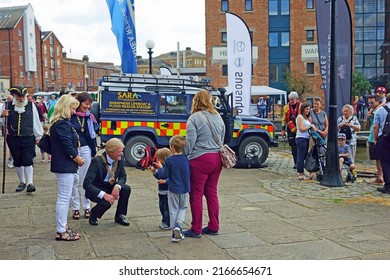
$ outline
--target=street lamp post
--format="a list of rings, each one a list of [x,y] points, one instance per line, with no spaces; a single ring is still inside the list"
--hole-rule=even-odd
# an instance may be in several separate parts
[[[329,86],[330,84],[329,99],[329,128],[327,149],[326,160],[326,167],[323,178],[319,184],[330,187],[340,187],[344,186],[339,169],[339,157],[337,137],[337,95],[336,97],[337,86],[335,82],[336,80],[337,67],[336,62],[336,44],[335,40],[336,28],[335,24],[336,22],[336,0],[331,0],[331,31],[330,38],[331,36],[330,51],[330,79]]]
[[[89,78],[89,75],[87,74],[85,74],[85,91],[88,91],[88,84],[89,80],[88,82]]]
[[[154,41],[150,40],[148,40],[145,45],[148,50],[149,58],[149,74],[152,74],[152,55],[153,53],[152,49],[153,49],[155,45]]]

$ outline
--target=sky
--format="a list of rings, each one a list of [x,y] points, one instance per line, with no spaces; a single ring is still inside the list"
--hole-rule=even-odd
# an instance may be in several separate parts
[[[33,8],[35,17],[42,31],[53,31],[67,52],[67,57],[78,59],[82,59],[83,55],[89,55],[89,62],[114,62],[117,66],[121,64],[115,37],[111,30],[111,21],[109,11],[105,0],[0,0],[0,7],[18,6],[31,4]],[[137,39],[137,55],[148,58],[147,49],[144,44],[148,40],[153,40],[155,44],[153,57],[171,51],[176,51],[178,41],[182,50],[190,46],[193,50],[205,53],[205,17],[204,0],[135,0],[136,33]]]

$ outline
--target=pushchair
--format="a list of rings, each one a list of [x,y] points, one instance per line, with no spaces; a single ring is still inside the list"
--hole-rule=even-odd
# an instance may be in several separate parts
[[[315,159],[316,157],[317,163],[317,173],[316,177],[317,181],[321,181],[323,177],[325,169],[326,163],[326,156],[327,150],[326,141],[319,133],[315,131],[310,129],[309,133],[310,133],[313,139],[315,145],[313,147],[313,155]]]
[[[309,132],[313,138],[313,140],[315,144],[313,148],[312,148],[314,152],[313,151],[315,158],[316,156],[318,166],[317,171],[317,175],[316,177],[317,181],[321,181],[323,178],[326,166],[326,158],[327,150],[326,141],[318,132],[310,130]],[[354,183],[356,180],[356,175],[352,174],[352,173],[348,165],[344,164],[343,163],[342,169],[346,174],[346,182],[349,182]]]

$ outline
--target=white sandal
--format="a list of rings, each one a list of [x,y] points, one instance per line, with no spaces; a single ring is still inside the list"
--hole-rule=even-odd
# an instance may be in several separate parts
[[[300,180],[309,180],[310,178],[308,176],[304,175],[299,175],[298,178]]]

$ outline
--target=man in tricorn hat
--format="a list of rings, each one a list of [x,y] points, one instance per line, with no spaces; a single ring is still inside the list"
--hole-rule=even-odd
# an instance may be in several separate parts
[[[7,141],[9,148],[14,160],[14,163],[20,183],[16,189],[17,192],[21,192],[27,187],[26,191],[30,193],[37,191],[33,183],[33,159],[35,156],[35,146],[39,141],[43,134],[43,129],[36,106],[32,102],[27,100],[26,96],[28,92],[26,88],[14,87],[9,89],[10,94],[14,96],[13,100],[6,103],[4,108],[0,108],[0,113],[2,117],[8,117],[7,126]]]

